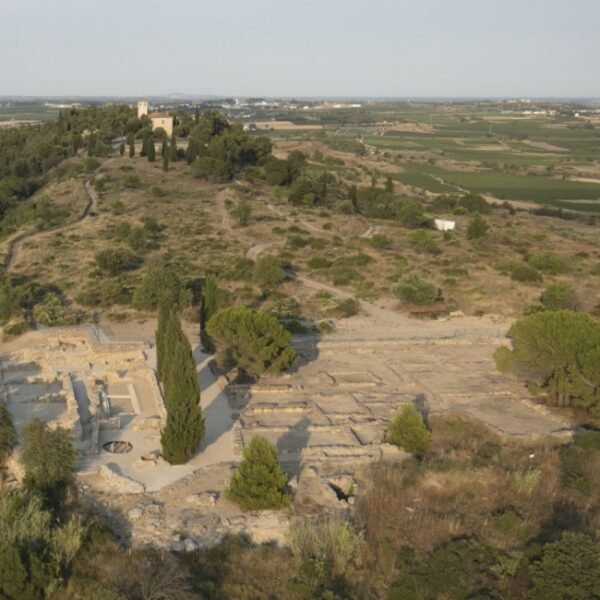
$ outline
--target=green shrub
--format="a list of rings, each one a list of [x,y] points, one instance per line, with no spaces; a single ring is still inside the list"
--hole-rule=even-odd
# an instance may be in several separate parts
[[[243,458],[226,491],[226,496],[248,510],[281,509],[290,503],[291,498],[286,489],[287,483],[287,477],[282,470],[278,460],[277,450],[266,438],[259,436],[254,436],[243,453]]]
[[[430,433],[425,426],[422,415],[413,404],[405,404],[390,423],[386,432],[385,441],[398,446],[402,448],[408,452],[421,454],[426,451],[429,445],[430,437]]]
[[[571,267],[569,258],[549,252],[530,256],[528,260],[529,266],[543,273],[553,275],[557,275],[567,273],[571,270]]]
[[[440,254],[441,250],[434,238],[427,232],[423,230],[418,230],[409,234],[408,238],[411,245],[417,253]]]
[[[409,274],[402,277],[393,289],[394,293],[402,303],[420,305],[432,303],[435,299],[437,294],[437,288],[431,283],[421,278],[415,274]]]
[[[125,188],[130,189],[139,189],[141,186],[141,181],[138,175],[132,174],[134,175],[128,175],[128,176],[124,178],[124,184]]]
[[[287,534],[287,540],[293,555],[300,565],[312,562],[317,569],[326,569],[328,576],[339,576],[345,573],[349,564],[360,556],[363,545],[363,536],[355,531],[350,522],[339,516],[330,515],[318,518],[304,517],[293,522]]]
[[[84,165],[86,172],[91,173],[95,171],[101,166],[101,162],[97,159],[95,158],[89,157],[84,160]]]
[[[252,277],[255,264],[253,260],[243,257],[234,257],[229,265],[225,270],[222,277],[229,280],[236,281],[249,281]]]
[[[290,345],[291,336],[272,315],[244,307],[238,306],[223,309],[213,316],[207,324],[207,331],[219,350],[222,358],[231,358],[242,368],[251,375],[259,375],[265,372],[278,373],[288,368],[295,362],[297,355]]]
[[[72,443],[72,436],[71,432],[60,427],[50,429],[47,424],[36,418],[25,426],[22,433],[20,460],[25,470],[24,484],[27,488],[39,491],[52,503],[60,501],[66,489],[72,482],[74,477],[76,456]]]
[[[573,489],[584,495],[590,495],[593,474],[589,472],[587,452],[581,448],[574,446],[565,446],[560,449],[560,459],[564,485],[569,488]]]
[[[329,275],[334,285],[339,286],[347,285],[353,281],[360,280],[360,276],[358,272],[351,268],[347,266],[333,266],[329,271]]]
[[[108,248],[97,253],[95,257],[98,267],[102,270],[113,276],[117,275],[134,267],[139,259],[126,250],[117,248]]]
[[[284,279],[285,275],[280,261],[277,257],[270,255],[264,255],[257,259],[253,269],[253,279],[261,288],[271,288],[280,284]]]
[[[540,559],[532,563],[529,568],[532,583],[532,587],[528,596],[533,600],[561,600],[565,599],[584,600],[597,597],[600,589],[600,545],[587,535],[568,531],[563,533],[560,541],[544,544]]]
[[[300,249],[305,247],[309,245],[309,240],[308,240],[297,235],[292,235],[288,237],[287,244],[291,249]]]
[[[543,276],[539,272],[532,268],[526,265],[522,264],[518,264],[513,266],[510,275],[511,279],[523,283],[539,283],[543,282]]]
[[[489,229],[489,225],[481,216],[477,215],[470,221],[467,230],[467,239],[472,240],[482,239],[486,236]]]
[[[340,318],[348,318],[357,314],[360,309],[360,302],[355,298],[344,298],[334,297],[329,300],[323,308],[323,312],[324,316]]]
[[[596,430],[587,430],[576,433],[574,437],[574,444],[578,447],[583,448],[589,450],[600,450],[600,431]]]
[[[404,227],[412,229],[423,228],[427,228],[432,226],[432,220],[423,214],[423,208],[421,204],[413,200],[406,200],[401,202],[400,202],[396,209],[396,216],[399,223]]]
[[[542,305],[549,310],[569,310],[576,311],[579,307],[579,302],[575,290],[566,284],[556,283],[548,286],[542,294],[541,299]]]
[[[553,402],[560,405],[572,404],[589,410],[593,413],[600,412],[600,402],[597,391],[600,387],[600,323],[588,314],[567,311],[544,311],[525,317],[513,324],[509,332],[513,345],[512,362],[527,374],[530,382],[535,383],[548,393]]]
[[[308,261],[307,266],[311,269],[319,269],[328,268],[331,266],[331,262],[326,258],[322,256],[314,256]]]
[[[494,353],[494,357],[496,365],[497,370],[501,373],[507,373],[512,365],[514,356],[510,349],[504,346],[500,346]]]
[[[35,305],[33,309],[33,315],[37,323],[50,327],[72,325],[78,322],[82,315],[72,311],[66,306],[62,302],[58,295],[54,293],[48,293],[41,302]]]
[[[85,529],[78,516],[62,517],[60,521],[54,518],[50,511],[44,509],[40,496],[22,491],[0,494],[0,596],[7,599],[34,600],[56,595],[61,596],[62,586],[65,576],[69,574],[70,565],[82,546],[85,535]]]
[[[133,304],[136,308],[146,310],[156,310],[161,299],[166,295],[175,306],[181,308],[189,305],[192,300],[192,292],[187,287],[179,271],[171,267],[158,267],[152,269],[146,273],[142,279],[140,286],[136,288],[133,294]]]
[[[3,404],[0,404],[0,466],[2,466],[11,453],[13,448],[16,443],[16,434],[11,414]]]
[[[335,263],[336,266],[354,267],[358,267],[365,266],[374,262],[374,258],[369,255],[361,252],[355,254],[347,256],[343,256],[337,259]]]
[[[369,241],[371,246],[377,249],[384,250],[390,248],[391,244],[391,240],[387,237],[385,235],[381,235],[377,234],[372,236]]]
[[[471,213],[489,214],[491,211],[491,207],[487,201],[482,197],[476,194],[468,194],[461,197],[458,202],[458,207],[462,208]]]
[[[28,321],[24,320],[20,320],[13,323],[8,323],[4,328],[4,335],[11,337],[16,337],[21,335],[30,329],[31,325]]]

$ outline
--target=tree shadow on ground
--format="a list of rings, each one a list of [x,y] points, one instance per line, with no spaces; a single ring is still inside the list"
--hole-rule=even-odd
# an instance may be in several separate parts
[[[309,428],[311,424],[310,420],[305,416],[295,424],[277,440],[277,447],[279,454],[280,462],[284,470],[291,478],[299,475],[302,456],[302,451],[307,447],[310,436]]]
[[[203,414],[205,421],[205,435],[200,446],[201,453],[215,443],[224,435],[232,429],[234,421],[234,415],[226,391],[220,388],[217,375],[210,366],[212,357],[204,353],[201,344],[197,344],[192,352],[197,363],[203,363],[198,373],[202,394],[210,394],[214,396],[210,404],[203,406]],[[229,457],[223,457],[225,461]]]

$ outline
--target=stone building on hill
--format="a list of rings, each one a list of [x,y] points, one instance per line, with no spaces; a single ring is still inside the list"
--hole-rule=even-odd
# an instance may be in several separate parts
[[[159,128],[163,129],[169,137],[173,134],[173,117],[167,113],[154,112],[150,113],[148,111],[148,101],[138,101],[137,106],[137,113],[139,119],[146,115],[150,120],[152,124],[152,129],[155,130]]]

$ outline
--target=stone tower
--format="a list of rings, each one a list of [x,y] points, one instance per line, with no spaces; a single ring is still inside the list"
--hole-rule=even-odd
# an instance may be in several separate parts
[[[137,104],[137,117],[140,118],[144,116],[148,115],[148,101],[144,100],[140,100]]]

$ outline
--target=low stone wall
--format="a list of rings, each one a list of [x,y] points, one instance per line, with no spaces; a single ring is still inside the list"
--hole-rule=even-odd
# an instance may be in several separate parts
[[[72,430],[74,439],[76,441],[81,441],[83,437],[83,430],[77,402],[71,378],[69,374],[66,374],[61,377],[61,380],[64,396],[66,403],[66,414],[59,420],[50,424],[56,423],[62,427]]]
[[[103,480],[114,493],[123,494],[139,494],[145,492],[145,486],[141,483],[129,478],[121,473],[120,468],[114,463],[107,463],[106,465],[102,465],[98,472],[99,477]]]

